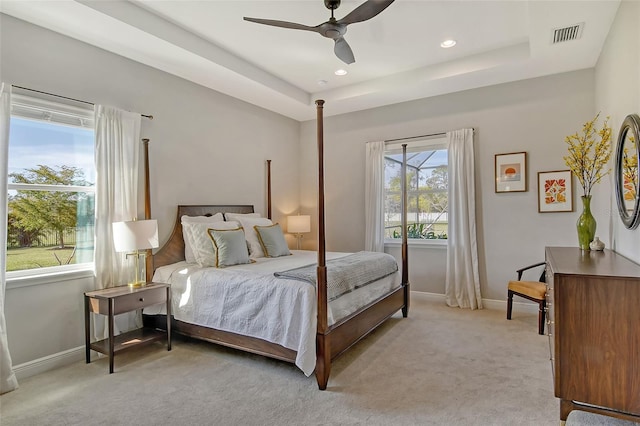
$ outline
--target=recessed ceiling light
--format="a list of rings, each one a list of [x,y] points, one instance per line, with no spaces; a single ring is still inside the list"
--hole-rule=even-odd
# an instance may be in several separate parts
[[[347,71],[343,69],[339,69],[335,71],[335,75],[342,76],[346,75],[347,73]]]
[[[451,39],[450,39],[442,42],[440,45],[443,48],[450,48],[456,45],[456,41]]]
[[[321,86],[327,85],[328,83],[328,81],[323,79],[321,79],[317,81],[317,84]]]

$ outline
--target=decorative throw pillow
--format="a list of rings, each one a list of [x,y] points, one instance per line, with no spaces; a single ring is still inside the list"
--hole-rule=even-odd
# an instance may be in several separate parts
[[[277,257],[291,255],[282,230],[279,224],[277,223],[270,226],[254,226],[261,246],[266,257]]]
[[[196,263],[195,257],[193,253],[193,241],[190,234],[186,231],[184,225],[187,223],[211,223],[222,222],[224,221],[224,217],[222,213],[217,213],[211,216],[189,216],[185,215],[181,216],[181,223],[183,226],[183,238],[185,245],[185,258],[186,262],[191,263]]]
[[[239,228],[239,224],[236,222],[223,222],[201,223],[187,223],[183,225],[183,233],[185,233],[189,236],[192,246],[191,246],[194,258],[192,263],[196,263],[201,266],[212,266],[215,262],[215,256],[213,247],[207,229],[226,230]],[[245,251],[247,251],[246,244],[245,246]]]
[[[248,254],[243,228],[234,228],[236,229],[224,230],[207,229],[211,241],[214,249],[214,257],[212,265],[200,265],[203,266],[214,266],[217,268],[228,266],[251,263]]]
[[[254,226],[268,226],[273,225],[272,221],[266,218],[241,216],[235,216],[235,218],[245,230],[245,237],[249,247],[249,252],[250,258],[255,259],[255,258],[264,257],[264,253],[260,243]]]

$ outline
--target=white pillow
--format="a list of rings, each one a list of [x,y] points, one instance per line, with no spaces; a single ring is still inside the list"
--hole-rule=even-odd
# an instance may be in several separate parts
[[[202,266],[207,266],[213,264],[211,260],[214,256],[214,252],[211,240],[206,229],[222,230],[237,229],[240,225],[236,221],[221,221],[220,222],[204,223],[187,223],[183,225],[183,234],[185,231],[189,238],[191,243],[191,247],[194,258],[192,263],[196,263]]]
[[[181,223],[194,223],[213,222],[217,222],[224,221],[223,213],[217,213],[211,216],[191,216],[185,215],[181,216]]]
[[[211,216],[189,216],[185,215],[181,216],[181,223],[183,226],[183,237],[185,245],[185,258],[186,262],[191,263],[196,263],[195,257],[193,253],[193,241],[189,233],[185,229],[184,225],[187,223],[213,223],[220,222],[224,221],[224,217],[222,213],[217,213]]]
[[[268,226],[273,225],[272,221],[266,218],[247,216],[236,216],[235,220],[240,223],[244,230],[246,240],[249,246],[249,254],[251,259],[262,257],[264,257],[264,253],[254,226]]]
[[[239,213],[228,213],[224,213],[225,220],[229,221],[232,220],[238,220],[239,218],[246,217],[252,217],[256,218],[261,217],[261,213],[243,213],[245,214]]]

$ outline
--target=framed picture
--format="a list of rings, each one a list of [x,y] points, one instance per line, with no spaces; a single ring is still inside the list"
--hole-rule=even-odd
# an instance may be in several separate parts
[[[527,191],[526,152],[517,152],[519,153],[495,154],[495,193],[508,192],[523,192]]]
[[[557,171],[538,172],[538,211],[541,213],[554,212],[573,212],[572,172],[569,170]]]

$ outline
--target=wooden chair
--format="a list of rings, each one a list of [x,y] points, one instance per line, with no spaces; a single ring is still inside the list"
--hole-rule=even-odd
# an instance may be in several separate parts
[[[538,303],[539,305],[539,311],[538,326],[540,335],[544,335],[544,327],[546,300],[545,272],[544,269],[538,281],[521,281],[522,276],[524,271],[546,264],[541,262],[517,270],[518,277],[517,281],[510,281],[508,285],[507,319],[510,320],[512,314],[513,296],[516,295]]]

